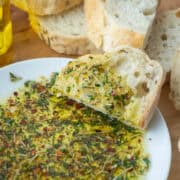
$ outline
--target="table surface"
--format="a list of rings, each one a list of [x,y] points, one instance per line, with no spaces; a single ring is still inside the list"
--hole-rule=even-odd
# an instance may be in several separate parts
[[[40,40],[36,34],[32,30],[29,24],[27,14],[20,10],[14,7],[13,6],[11,10],[13,25],[13,33],[14,31],[13,38],[14,36],[13,44],[9,51],[4,55],[0,57],[0,67],[2,62],[10,63],[19,61],[32,58],[45,57],[62,57],[63,55],[58,54],[52,50]],[[169,99],[169,85],[167,82],[162,89],[162,93],[160,98],[159,107],[167,123],[170,133],[172,144],[172,163],[169,178],[171,180],[180,180],[180,153],[177,146],[178,140],[180,137],[180,112],[176,111],[172,103]],[[162,11],[175,8],[180,7],[180,0],[161,0],[160,6],[158,11]]]

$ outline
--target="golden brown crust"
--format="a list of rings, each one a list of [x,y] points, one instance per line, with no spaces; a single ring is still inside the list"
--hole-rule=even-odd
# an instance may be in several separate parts
[[[153,91],[152,91],[151,95],[148,96],[147,102],[144,108],[145,111],[144,112],[142,116],[142,119],[140,121],[139,127],[146,130],[147,126],[152,118],[156,107],[158,103],[160,97],[162,86],[165,80],[165,75],[161,66],[158,62],[154,61],[152,63],[153,65],[157,64],[156,65],[155,69],[156,68],[159,66],[159,76],[161,79],[157,82],[158,84],[158,86],[154,87]]]

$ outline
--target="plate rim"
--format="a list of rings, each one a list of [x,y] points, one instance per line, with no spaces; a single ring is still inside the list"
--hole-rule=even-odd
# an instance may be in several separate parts
[[[65,60],[69,61],[73,59],[74,58],[66,57],[42,57],[38,58],[25,59],[15,62],[13,62],[2,67],[0,67],[0,71],[1,71],[8,68],[18,65],[23,64],[30,63],[34,62],[32,63],[39,61],[45,61],[52,60],[50,61],[54,60],[52,61],[56,60],[54,61],[61,60]]]

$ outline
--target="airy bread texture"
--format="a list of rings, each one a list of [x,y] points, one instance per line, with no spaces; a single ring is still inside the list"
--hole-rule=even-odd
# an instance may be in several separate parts
[[[93,43],[91,43],[87,36],[86,31],[85,19],[84,14],[83,5],[77,7],[58,15],[46,16],[35,16],[31,14],[30,16],[30,20],[32,27],[35,31],[40,37],[43,40],[53,49],[58,53],[74,55],[80,55],[89,53],[97,51]]]
[[[166,73],[170,72],[172,63],[173,56],[176,51],[180,46],[180,8],[177,9],[160,13],[157,17],[154,23],[153,27],[148,44],[146,48],[146,51],[150,58],[154,59],[160,62],[160,63],[163,67],[163,68]]]
[[[175,57],[173,59],[171,69],[171,78],[170,85],[171,89],[170,93],[170,97],[174,103],[176,109],[179,110],[180,110],[180,48],[179,48],[176,53]]]
[[[142,129],[146,128],[151,118],[158,99],[163,81],[163,72],[162,68],[158,62],[149,59],[147,55],[140,50],[129,47],[121,47],[116,51],[111,53],[107,53],[103,55],[89,55],[83,56],[69,63],[60,73],[56,85],[60,94],[66,96],[104,113],[125,123],[126,124]]]
[[[88,30],[88,35],[90,39],[94,42],[97,48],[102,48],[106,52],[112,50],[120,45],[129,45],[133,47],[140,48],[144,48],[146,44],[151,28],[154,19],[156,14],[156,10],[158,5],[158,0],[99,0],[85,0],[85,9],[86,19]]]
[[[73,7],[82,3],[82,0],[11,0],[12,3],[16,6],[26,11],[28,11],[34,14],[39,15],[51,15],[60,13]]]

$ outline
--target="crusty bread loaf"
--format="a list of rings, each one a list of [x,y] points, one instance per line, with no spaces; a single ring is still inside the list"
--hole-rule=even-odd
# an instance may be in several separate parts
[[[170,96],[170,97],[174,103],[176,109],[179,110],[180,110],[180,47],[177,51],[175,56],[172,61],[171,72],[170,89],[171,87]]]
[[[84,15],[83,5],[81,5],[77,7],[65,12],[58,15],[46,16],[35,16],[31,14],[30,16],[30,20],[32,27],[37,33],[40,37],[42,39],[53,49],[58,52],[63,54],[80,55],[93,52],[96,52],[96,49],[93,43],[91,43],[87,37],[86,30],[85,20]]]
[[[108,53],[101,55],[89,55],[83,56],[69,63],[60,73],[56,83],[56,87],[61,95],[67,96],[77,101],[85,104],[97,110],[116,118],[121,121],[129,125],[141,128],[145,128],[152,116],[153,111],[156,105],[160,92],[163,81],[163,72],[162,68],[158,62],[149,59],[147,55],[140,50],[129,47],[121,47],[116,52]]]
[[[39,15],[50,15],[60,13],[73,7],[82,3],[82,0],[11,0],[12,3],[18,7],[26,11],[29,11],[34,14]]]
[[[165,71],[166,72],[170,72],[171,68],[172,61],[174,54],[176,51],[179,46],[180,48],[180,7],[179,9],[163,12],[159,14],[158,15],[154,23],[151,35],[147,46],[146,49],[147,54],[153,59],[159,61]]]
[[[88,30],[88,35],[90,39],[94,42],[97,48],[101,48],[105,51],[110,51],[120,45],[129,45],[138,48],[144,48],[146,44],[151,28],[154,19],[156,14],[156,10],[158,5],[158,0],[105,0],[107,1],[99,0],[85,0],[85,9],[86,19]]]

